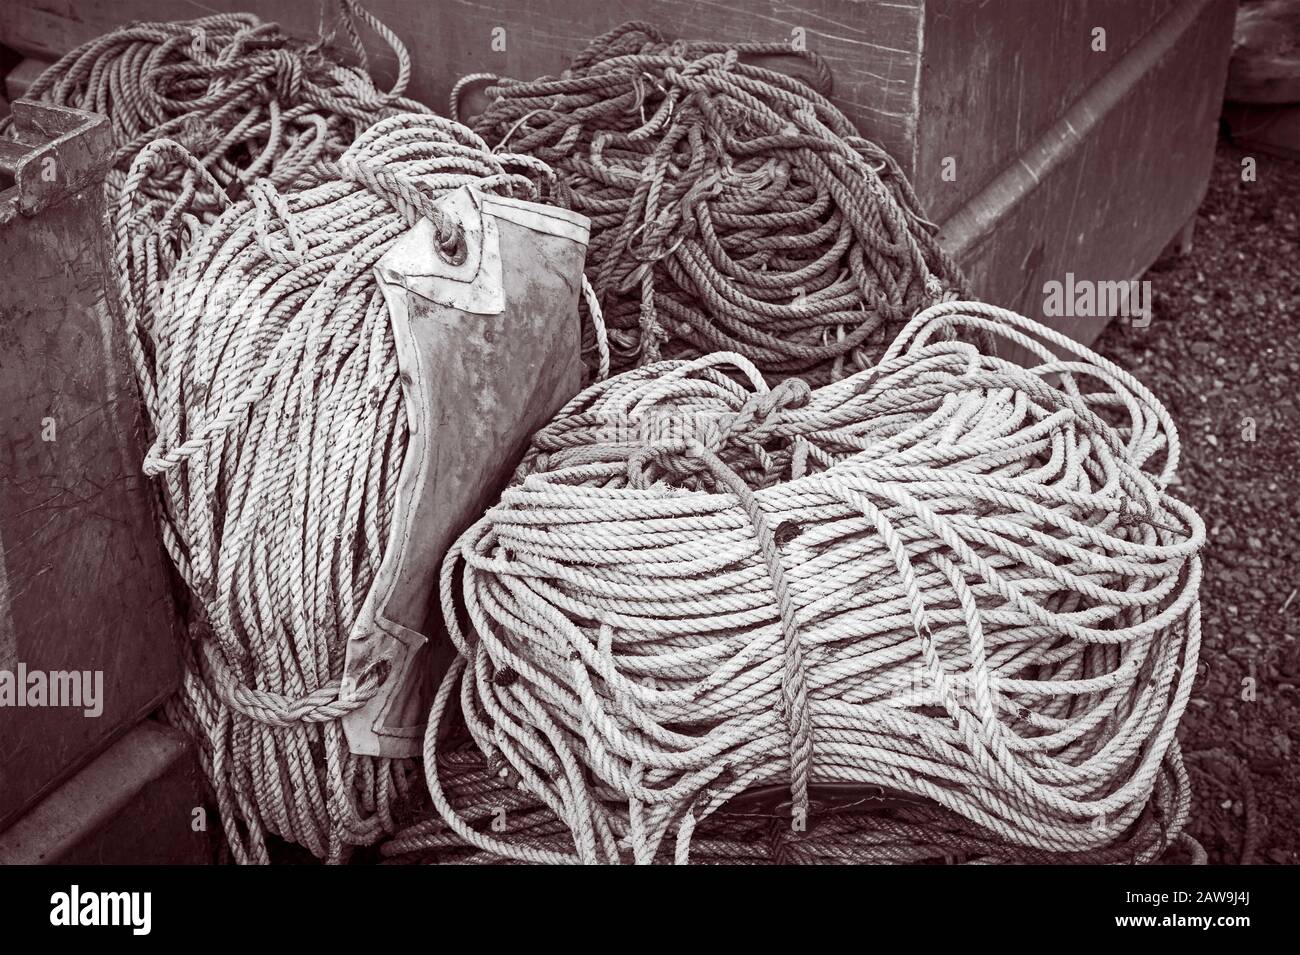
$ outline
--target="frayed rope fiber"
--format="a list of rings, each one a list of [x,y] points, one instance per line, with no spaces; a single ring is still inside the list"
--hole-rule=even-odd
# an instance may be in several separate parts
[[[522,81],[490,77],[489,106],[470,124],[489,142],[548,162],[558,176],[557,201],[589,216],[593,227],[586,268],[608,325],[614,370],[713,351],[737,351],[777,379],[793,372],[820,383],[873,364],[898,329],[920,309],[946,297],[959,297],[965,283],[939,244],[896,160],[864,138],[829,101],[830,75],[820,58],[777,44],[670,43],[646,24],[628,23],[594,41],[561,76]],[[806,81],[768,67],[771,56],[796,57],[813,75]],[[453,118],[464,90],[482,75],[464,78],[453,93]]]
[[[975,856],[1150,861],[1178,838],[1187,814],[1186,779],[1174,734],[1194,680],[1200,636],[1198,588],[1205,531],[1197,513],[1167,492],[1180,460],[1177,431],[1161,403],[1132,376],[1068,338],[1010,312],[975,302],[937,304],[912,320],[875,367],[818,390],[792,379],[769,389],[752,363],[731,353],[659,363],[590,387],[538,434],[514,484],[447,555],[441,585],[445,623],[461,655],[439,690],[425,743],[425,772],[441,820],[400,836],[394,852],[436,847],[442,831],[492,857],[541,862],[690,861],[696,831],[716,822],[733,798],[757,787],[786,787],[792,829],[806,821],[821,786],[846,784],[936,806],[947,823],[916,825],[912,847],[932,851],[944,841]],[[439,733],[456,700],[486,776],[468,788]],[[1041,362],[1031,370],[985,354],[953,333],[989,334],[1024,347]],[[883,828],[859,830],[899,858],[907,811]],[[486,825],[506,805],[522,827]]]

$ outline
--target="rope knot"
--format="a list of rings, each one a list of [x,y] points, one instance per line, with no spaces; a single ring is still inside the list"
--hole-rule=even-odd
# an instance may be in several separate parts
[[[271,61],[274,68],[272,83],[276,98],[283,102],[295,102],[300,98],[303,81],[303,65],[300,57],[291,50],[281,48],[270,51]]]
[[[648,471],[649,465],[654,464],[669,478],[675,482],[682,482],[705,470],[707,465],[702,456],[690,447],[677,444],[657,444],[639,449],[629,456],[626,466],[629,486],[643,491],[653,484],[653,479]]]
[[[715,446],[719,446],[729,438],[734,438],[746,444],[756,445],[761,441],[771,425],[777,424],[783,411],[803,407],[809,401],[811,390],[807,382],[799,378],[784,379],[769,391],[752,395],[732,418],[728,426],[721,429]]]

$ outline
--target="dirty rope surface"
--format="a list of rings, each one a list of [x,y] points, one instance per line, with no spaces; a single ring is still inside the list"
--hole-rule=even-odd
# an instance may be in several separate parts
[[[26,96],[43,102],[92,111],[109,117],[116,152],[108,180],[111,204],[134,158],[152,141],[165,137],[186,146],[230,198],[241,198],[246,187],[261,176],[281,188],[311,177],[339,157],[361,131],[384,115],[428,109],[402,96],[411,71],[408,53],[395,34],[352,0],[339,0],[339,21],[348,35],[347,49],[361,65],[349,65],[330,40],[311,43],[286,36],[275,23],[264,23],[251,14],[221,14],[188,21],[131,24],[77,47],[45,71],[33,84]],[[364,24],[389,46],[397,62],[397,75],[391,90],[379,90],[367,70],[367,55],[357,25]],[[196,184],[183,165],[159,170],[146,184],[150,197],[172,201]],[[220,200],[210,192],[186,197],[186,206],[197,215],[220,212]]]

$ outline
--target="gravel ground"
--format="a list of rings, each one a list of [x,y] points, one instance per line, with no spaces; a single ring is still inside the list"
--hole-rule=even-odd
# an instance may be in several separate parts
[[[1153,320],[1145,330],[1114,321],[1094,347],[1141,378],[1167,405],[1181,432],[1184,459],[1174,491],[1198,509],[1210,533],[1201,593],[1204,630],[1198,679],[1179,733],[1192,775],[1195,799],[1189,831],[1207,850],[1210,863],[1300,863],[1300,774],[1291,753],[1300,743],[1300,498],[1295,494],[1300,462],[1300,343],[1293,332],[1300,317],[1300,164],[1257,155],[1256,182],[1243,182],[1243,151],[1220,142],[1206,199],[1199,210],[1191,253],[1157,263],[1146,277],[1152,282]]]

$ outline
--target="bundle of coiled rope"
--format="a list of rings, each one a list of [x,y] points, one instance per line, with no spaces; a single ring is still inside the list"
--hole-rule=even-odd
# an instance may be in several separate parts
[[[745,355],[765,373],[825,381],[873,363],[895,332],[922,307],[960,293],[962,280],[921,215],[912,189],[892,156],[864,138],[829,101],[830,74],[815,56],[775,44],[670,43],[646,24],[629,23],[594,41],[560,77],[525,81],[491,78],[490,104],[471,125],[488,141],[545,160],[558,174],[557,200],[590,217],[593,226],[587,269],[609,328],[614,369],[728,349]],[[775,55],[797,56],[814,68],[806,82],[748,60]],[[453,93],[453,118],[463,91],[484,75],[464,78]]]
[[[185,21],[131,24],[86,43],[65,55],[34,82],[26,96],[48,103],[92,111],[109,118],[116,149],[113,168],[107,178],[112,200],[139,151],[162,137],[184,144],[230,199],[240,197],[245,187],[261,177],[282,188],[309,177],[339,158],[360,132],[382,116],[427,109],[402,95],[411,73],[408,52],[394,33],[353,0],[339,0],[340,19],[359,65],[348,64],[325,37],[311,43],[286,36],[275,23],[264,23],[251,14],[223,14]],[[390,48],[397,62],[397,76],[390,90],[380,91],[369,74],[367,54],[357,24],[367,24]],[[159,170],[146,184],[153,197],[170,200],[194,185],[185,166]],[[187,197],[187,205],[196,213],[216,213],[222,200],[210,192]]]
[[[957,323],[982,332],[1009,317],[973,304],[933,310],[891,349],[882,368],[812,393],[797,383],[767,389],[759,372],[832,381],[869,365],[913,312],[961,287],[896,165],[829,106],[824,70],[811,86],[742,61],[781,48],[674,45],[636,25],[599,40],[561,80],[500,84],[479,129],[560,166],[560,198],[596,219],[591,273],[614,312],[620,365],[731,348],[752,356],[663,363],[589,392],[539,436],[521,483],[450,555],[442,590],[450,628],[465,659],[441,686],[426,747],[426,771],[442,822],[411,828],[385,850],[478,861],[777,861],[975,859],[1149,861],[1178,834],[1187,810],[1186,777],[1172,736],[1196,659],[1199,521],[1163,491],[1177,461],[1177,438],[1162,408],[1130,378],[1093,356],[1024,373],[938,335]],[[479,138],[401,98],[409,66],[397,38],[349,1],[344,20],[362,68],[346,66],[323,44],[297,44],[248,15],[133,26],[66,56],[32,90],[39,98],[109,114],[119,151],[109,185],[132,358],[146,400],[166,546],[190,591],[191,661],[170,717],[197,737],[235,858],[266,862],[269,832],[333,861],[396,830],[418,793],[413,763],[353,756],[337,721],[367,696],[339,699],[343,644],[381,558],[406,437],[390,330],[370,267],[439,194],[465,183],[531,197],[551,176],[540,160],[490,152]],[[369,81],[354,18],[370,24],[398,54],[398,80],[386,94]],[[735,795],[788,786],[788,809],[738,808]],[[439,742],[458,690],[468,744]],[[889,799],[897,805],[863,825],[854,814]],[[854,786],[841,811],[826,790]]]
[[[1074,342],[1015,314],[975,302],[934,305],[907,326],[876,367],[814,391],[796,379],[769,389],[753,364],[731,353],[657,364],[590,387],[537,435],[512,487],[447,556],[441,583],[445,623],[461,655],[438,692],[425,745],[425,771],[441,821],[411,829],[391,849],[398,853],[468,844],[490,857],[536,861],[689,861],[698,828],[708,858],[745,856],[743,843],[705,835],[745,790],[789,788],[787,824],[797,844],[826,787],[860,787],[860,803],[887,797],[904,804],[883,827],[860,827],[860,840],[831,839],[838,856],[902,859],[956,851],[975,858],[1150,861],[1178,836],[1187,812],[1187,783],[1174,734],[1194,677],[1200,636],[1198,591],[1203,522],[1167,490],[1180,460],[1177,433],[1162,404],[1129,374]],[[1031,370],[984,354],[952,333],[990,333],[1024,347],[1041,361]],[[456,699],[474,749],[448,752],[444,726]]]
[[[196,737],[219,802],[227,838],[237,860],[268,861],[264,834],[275,833],[332,862],[394,830],[402,801],[412,795],[412,763],[351,755],[338,719],[370,697],[364,684],[347,702],[339,698],[347,636],[383,556],[407,434],[391,325],[372,269],[379,258],[444,193],[465,184],[530,199],[538,196],[537,161],[492,154],[474,134],[453,122],[424,114],[400,114],[373,125],[339,158],[339,178],[283,195],[265,180],[208,226],[147,196],[149,179],[158,170],[183,169],[213,195],[225,195],[196,159],[170,140],[154,141],[136,157],[123,184],[115,219],[122,290],[153,441],[145,459],[145,472],[161,477],[163,540],[190,592],[189,625],[194,657],[167,714]]]
[[[70,52],[35,81],[29,95],[50,103],[92,110],[108,116],[117,151],[105,185],[114,222],[119,297],[152,442],[144,470],[161,478],[158,510],[164,544],[188,589],[189,654],[182,693],[167,706],[168,717],[194,734],[218,801],[228,845],[239,861],[268,861],[266,833],[275,833],[332,862],[394,830],[402,802],[421,798],[411,762],[357,758],[348,752],[337,720],[366,699],[338,700],[343,644],[381,557],[406,436],[391,329],[370,269],[391,243],[421,215],[437,219],[436,197],[463,184],[532,198],[550,173],[536,159],[492,156],[478,137],[403,97],[410,61],[397,36],[352,0],[339,0],[340,19],[359,65],[347,64],[328,38],[303,43],[246,13],[124,27]],[[394,51],[398,76],[384,92],[371,79],[357,24],[366,24]],[[450,223],[440,223],[440,239],[451,243]]]

